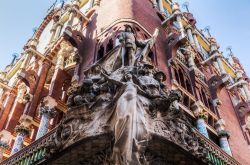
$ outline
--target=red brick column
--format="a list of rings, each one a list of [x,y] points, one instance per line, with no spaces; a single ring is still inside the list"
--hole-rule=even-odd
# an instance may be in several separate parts
[[[4,126],[8,119],[8,116],[11,110],[16,97],[16,96],[15,92],[11,91],[7,99],[8,99],[5,107],[2,114],[1,113],[0,120],[0,129],[1,131],[4,127]]]
[[[51,65],[50,65],[48,61],[44,61],[42,67],[36,86],[36,89],[32,99],[29,107],[26,113],[28,115],[32,117],[34,117],[35,116],[37,107],[41,98],[40,99],[43,89],[44,89],[44,85],[46,81],[47,75]]]
[[[13,104],[13,105],[11,109],[11,112],[9,112],[13,114],[12,115],[10,119],[8,117],[8,119],[5,123],[5,129],[9,131],[9,132],[13,132],[15,128],[19,121],[19,120],[23,113],[25,106],[26,105],[17,101]]]

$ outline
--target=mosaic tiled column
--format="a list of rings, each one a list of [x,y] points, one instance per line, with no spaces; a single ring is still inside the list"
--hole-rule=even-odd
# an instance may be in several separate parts
[[[201,118],[198,118],[196,122],[196,126],[199,132],[205,136],[205,137],[209,138],[208,132],[206,126],[206,124],[204,118],[200,117]]]
[[[219,135],[219,141],[221,149],[225,151],[227,153],[232,156],[232,154],[229,144],[228,140],[229,136],[228,132],[227,131],[223,131],[218,133]]]
[[[26,127],[21,124],[22,125],[18,125],[16,128],[16,131],[17,135],[13,146],[12,148],[11,155],[15,154],[16,153],[21,150],[23,146],[24,138],[29,135],[30,131],[29,128]]]
[[[192,106],[192,110],[196,118],[197,118],[196,123],[196,127],[200,133],[204,135],[205,137],[209,138],[208,132],[206,126],[206,121],[205,123],[206,116],[207,118],[205,111],[204,113],[202,106],[204,105],[200,102],[202,101],[199,101],[195,102]]]
[[[55,116],[55,112],[57,112],[53,109],[55,108],[51,108],[47,106],[44,106],[40,108],[40,113],[41,119],[38,131],[36,136],[36,140],[37,139],[41,137],[47,133],[48,131],[50,119],[54,117]]]
[[[232,156],[232,154],[228,140],[229,136],[229,134],[225,129],[225,123],[223,119],[219,119],[221,120],[218,120],[215,126],[217,132],[219,137],[219,141],[221,149],[225,151],[227,153]]]

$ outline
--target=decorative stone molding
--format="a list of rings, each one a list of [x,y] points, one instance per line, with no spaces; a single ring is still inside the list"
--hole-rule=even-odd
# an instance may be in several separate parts
[[[221,119],[217,121],[215,125],[215,128],[217,132],[220,132],[225,130],[225,121],[222,119]]]
[[[25,126],[26,125],[21,124],[19,126],[18,124],[15,128],[15,132],[24,136],[28,136],[30,133],[30,128]]]
[[[19,121],[20,125],[22,125],[24,127],[29,128],[30,126],[33,122],[33,118],[30,116],[24,114],[20,117]]]
[[[208,113],[204,112],[204,106],[202,102],[200,101],[198,101],[194,103],[191,108],[192,108],[193,113],[195,117],[200,118],[206,119],[207,118],[207,114]]]

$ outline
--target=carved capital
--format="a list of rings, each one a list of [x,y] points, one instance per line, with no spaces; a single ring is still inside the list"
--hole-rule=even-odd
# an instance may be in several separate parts
[[[3,149],[1,150],[5,150],[9,148],[10,147],[9,144],[5,142],[0,140],[0,150]]]
[[[176,2],[174,2],[171,7],[172,7],[172,12],[177,14],[180,13],[181,13],[181,11],[178,3]]]
[[[222,130],[218,132],[218,135],[220,138],[223,137],[229,138],[230,136],[229,132],[225,130]]]
[[[41,116],[46,114],[51,118],[55,117],[56,113],[56,110],[53,108],[48,107],[50,106],[42,106],[44,107],[40,107],[40,114]]]
[[[27,46],[32,48],[36,49],[37,46],[39,41],[37,38],[31,38],[28,42]]]
[[[204,112],[204,107],[203,109],[204,106],[202,102],[200,101],[198,101],[194,103],[191,108],[195,117],[200,118],[206,119],[207,118],[207,114],[208,113]]]
[[[19,125],[17,125],[15,129],[15,132],[24,136],[28,136],[30,133],[30,128],[25,126],[26,125],[21,124]]]
[[[225,121],[222,119],[221,119],[217,121],[215,125],[215,128],[218,133],[225,130]]]
[[[29,128],[33,121],[33,118],[30,116],[26,115],[22,115],[19,120],[19,122],[22,124],[19,124],[25,127]]]

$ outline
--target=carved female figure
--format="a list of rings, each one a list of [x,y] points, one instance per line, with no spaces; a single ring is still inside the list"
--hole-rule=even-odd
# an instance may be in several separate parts
[[[144,120],[144,112],[142,106],[140,106],[137,100],[138,94],[139,92],[142,96],[147,94],[143,91],[142,91],[140,87],[134,83],[132,77],[131,73],[125,73],[124,78],[125,82],[118,81],[109,77],[103,73],[101,74],[109,81],[115,84],[119,87],[122,87],[122,93],[118,99],[115,111],[115,116],[116,116],[114,125],[115,129],[115,141],[113,151],[113,159],[115,159],[115,162],[119,164],[140,164],[139,160],[138,151],[139,143],[143,141],[147,140],[147,132]]]

